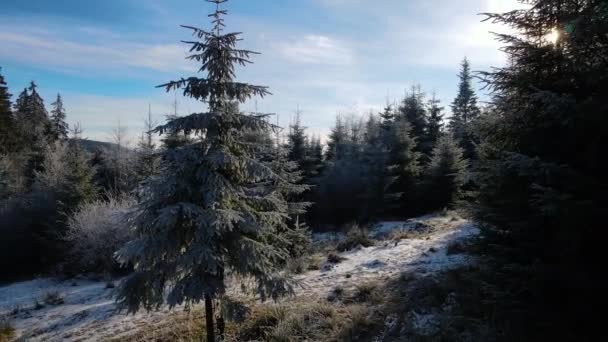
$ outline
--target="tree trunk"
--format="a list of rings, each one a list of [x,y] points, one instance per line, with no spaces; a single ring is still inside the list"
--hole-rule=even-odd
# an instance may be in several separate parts
[[[205,310],[206,324],[207,338],[207,342],[216,342],[215,339],[214,323],[213,312],[213,304],[212,299],[209,295],[205,295]]]
[[[217,316],[216,320],[218,328],[218,334],[219,332],[218,338],[219,336],[219,341],[224,341],[225,335],[225,322],[223,316],[223,314],[220,310],[220,314]]]

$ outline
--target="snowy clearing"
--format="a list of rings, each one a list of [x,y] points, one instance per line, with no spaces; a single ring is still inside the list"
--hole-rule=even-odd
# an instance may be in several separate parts
[[[65,281],[43,278],[0,287],[0,317],[6,317],[16,330],[16,337],[29,341],[99,341],[131,335],[143,328],[160,324],[170,315],[176,314],[165,308],[159,312],[128,315],[116,312],[112,289],[106,288],[106,283],[80,279]],[[426,216],[402,222],[385,222],[377,225],[370,232],[370,236],[378,239],[388,238],[393,231],[407,231],[431,226],[434,230],[417,238],[404,239],[399,241],[389,240],[380,241],[374,246],[366,248],[360,247],[339,255],[347,259],[336,265],[324,265],[320,271],[311,271],[296,277],[298,282],[297,295],[304,297],[324,298],[337,286],[348,288],[370,281],[384,281],[403,272],[414,272],[420,274],[427,274],[463,265],[471,261],[470,257],[462,254],[449,254],[447,250],[450,243],[469,238],[477,234],[478,230],[472,222],[458,218],[439,216]],[[49,294],[58,293],[64,304],[44,304],[44,298]],[[426,320],[420,317],[421,325]],[[324,240],[317,235],[316,240]]]

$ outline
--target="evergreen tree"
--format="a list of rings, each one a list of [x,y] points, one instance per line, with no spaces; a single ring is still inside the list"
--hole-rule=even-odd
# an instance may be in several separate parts
[[[293,123],[290,126],[289,133],[287,137],[288,141],[287,144],[288,152],[288,156],[289,160],[297,162],[302,169],[305,166],[306,152],[308,141],[305,131],[307,129],[301,125],[301,110],[296,110],[296,116]]]
[[[608,192],[608,162],[604,156],[608,148],[608,118],[606,114],[608,99],[600,89],[608,89],[608,70],[607,66],[608,2],[601,0],[570,1],[560,0],[533,0],[528,8],[507,13],[487,14],[489,20],[503,24],[515,30],[514,34],[497,35],[510,62],[504,67],[482,74],[493,91],[492,116],[482,118],[477,216],[484,222],[481,242],[486,251],[495,258],[496,272],[500,276],[496,285],[502,293],[511,295],[506,306],[517,313],[517,321],[526,324],[514,327],[526,333],[517,339],[536,340],[592,340],[605,335],[603,327],[581,317],[601,309],[605,300],[606,279],[599,270],[606,268],[604,231]]]
[[[88,202],[93,201],[97,195],[98,190],[94,181],[96,173],[95,169],[91,164],[86,152],[84,150],[81,145],[82,130],[78,124],[73,130],[73,137],[68,146],[68,154],[66,160],[67,177],[66,178],[66,187],[65,191],[67,200],[64,201],[70,210],[72,210],[82,204]]]
[[[429,143],[434,147],[439,139],[443,133],[443,112],[444,108],[440,106],[440,100],[436,98],[434,93],[427,105],[427,110],[429,114],[428,119],[429,121],[428,126],[428,130],[427,134]]]
[[[341,115],[336,116],[336,122],[334,127],[332,129],[328,138],[327,149],[325,159],[328,161],[333,161],[338,160],[345,157],[347,150],[348,133],[347,128]]]
[[[433,151],[431,160],[425,172],[424,188],[427,198],[428,208],[434,210],[441,209],[455,204],[461,197],[463,188],[467,175],[468,164],[463,155],[463,149],[458,146],[451,134],[447,134],[439,139]]]
[[[477,97],[472,86],[472,77],[470,68],[470,64],[467,58],[464,58],[459,75],[459,86],[458,93],[452,104],[452,116],[450,119],[450,129],[453,134],[460,145],[465,151],[465,155],[468,159],[472,159],[476,158],[475,147],[478,141],[475,135],[474,125],[481,112],[477,104]]]
[[[24,151],[28,164],[25,169],[26,187],[31,186],[35,180],[35,173],[43,170],[43,164],[47,147],[49,141],[51,125],[43,100],[37,92],[37,85],[32,81],[29,88],[25,89],[19,96],[15,104],[17,123],[19,132],[20,140],[19,144]]]
[[[58,94],[56,100],[50,105],[54,108],[51,111],[51,140],[55,141],[58,140],[66,140],[68,137],[69,127],[65,120],[67,115],[63,106],[63,101],[60,94]]]
[[[398,109],[397,119],[408,121],[410,127],[412,136],[415,137],[417,144],[415,148],[417,152],[422,153],[422,157],[421,161],[425,164],[428,160],[432,147],[428,140],[427,132],[428,128],[428,114],[426,110],[424,100],[425,96],[419,86],[412,86],[411,91],[407,93]]]
[[[9,91],[3,75],[1,73],[2,69],[0,66],[0,155],[13,151],[16,147],[15,126],[16,128],[15,121],[11,108],[11,95]]]
[[[310,168],[309,173],[306,179],[311,180],[317,177],[322,172],[323,164],[323,146],[320,137],[313,135],[310,141],[308,148],[308,153],[310,160]]]
[[[246,65],[252,52],[235,48],[239,33],[223,33],[225,11],[218,8],[225,0],[208,0],[218,6],[212,16],[213,30],[209,31],[187,26],[200,41],[189,42],[193,54],[188,58],[201,62],[200,71],[206,73],[206,78],[193,77],[170,82],[163,86],[168,90],[183,88],[185,95],[208,104],[208,112],[176,118],[155,130],[160,133],[174,131],[197,134],[193,143],[177,148],[170,148],[163,152],[161,174],[149,180],[140,194],[140,203],[132,220],[137,237],[119,252],[119,260],[135,265],[135,272],[123,282],[119,297],[120,303],[133,311],[141,308],[154,309],[166,301],[171,305],[204,301],[208,342],[215,341],[214,316],[214,299],[226,301],[226,277],[231,274],[252,278],[255,282],[254,291],[263,299],[276,298],[291,291],[280,269],[289,253],[282,243],[274,243],[291,229],[287,219],[291,206],[285,198],[284,191],[290,186],[294,192],[302,188],[286,182],[264,162],[255,158],[256,148],[242,139],[247,131],[268,129],[269,124],[260,116],[247,116],[234,111],[233,101],[241,103],[254,96],[269,95],[267,88],[234,81],[236,65]],[[223,318],[217,323],[222,336]]]
[[[388,165],[390,166],[393,179],[389,188],[389,192],[398,194],[399,198],[398,212],[403,216],[408,210],[413,214],[412,210],[415,208],[416,194],[416,183],[421,170],[419,161],[421,154],[416,151],[417,141],[412,135],[412,130],[408,121],[402,119],[398,119],[393,123],[390,134],[390,144],[388,148]]]

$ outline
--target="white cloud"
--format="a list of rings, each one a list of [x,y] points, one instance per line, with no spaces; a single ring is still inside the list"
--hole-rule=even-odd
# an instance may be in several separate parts
[[[39,30],[22,30],[18,28],[0,28],[0,46],[0,58],[45,67],[52,67],[63,70],[82,70],[87,67],[89,71],[97,70],[121,73],[126,69],[143,68],[163,72],[193,70],[184,59],[187,51],[183,44],[144,44],[125,41],[93,39],[89,40],[83,37],[84,42],[62,39],[59,33],[51,32],[44,33]],[[84,33],[91,31],[84,29]]]
[[[291,62],[307,64],[324,64],[329,65],[352,64],[354,60],[354,56],[350,48],[344,42],[322,35],[307,35],[303,37],[300,37],[278,43],[277,49],[284,58]]]

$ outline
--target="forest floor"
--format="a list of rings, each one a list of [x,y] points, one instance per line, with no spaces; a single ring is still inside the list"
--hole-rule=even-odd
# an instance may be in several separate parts
[[[332,252],[336,243],[347,238],[340,234],[315,234],[316,255],[308,261],[316,264],[294,277],[297,282],[296,297],[284,299],[282,304],[314,302],[335,303],[348,302],[343,298],[345,293],[363,293],[366,284],[378,290],[389,291],[389,287],[403,289],[403,285],[394,285],[408,279],[409,287],[415,286],[411,279],[435,279],[437,275],[474,264],[476,259],[464,252],[462,245],[479,233],[476,225],[452,212],[421,217],[401,222],[382,222],[369,229],[369,236],[374,242],[373,246],[365,247],[359,246],[341,253]],[[0,287],[0,319],[8,321],[14,330],[13,338],[28,341],[81,341],[134,340],[133,336],[146,336],[134,339],[148,341],[165,339],[154,335],[158,327],[166,327],[167,323],[196,319],[193,313],[178,309],[163,308],[157,312],[127,315],[116,310],[113,286],[108,286],[108,282],[81,277],[64,281],[51,278],[40,278]],[[416,308],[415,312],[408,312],[408,321],[423,335],[431,333],[438,323],[436,308]],[[398,318],[387,312],[381,319],[386,326],[377,327],[377,334],[384,336]],[[388,292],[380,295],[379,303],[387,300],[389,296]],[[386,340],[376,336],[377,341]]]

